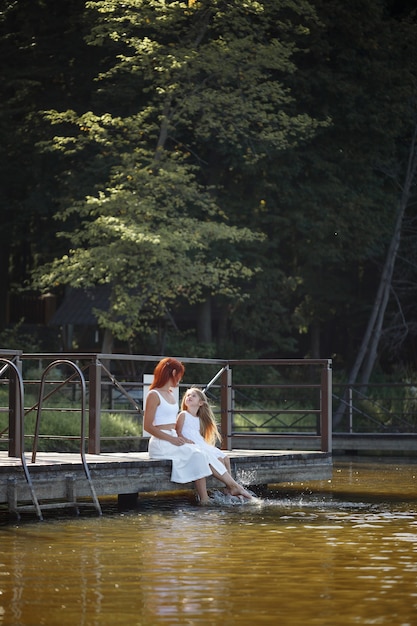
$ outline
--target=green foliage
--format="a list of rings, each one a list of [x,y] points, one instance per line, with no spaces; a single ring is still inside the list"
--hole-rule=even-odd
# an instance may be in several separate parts
[[[191,174],[183,170],[177,160],[175,169],[160,169],[155,173],[146,168],[135,168],[134,177],[126,174],[127,183],[90,198],[79,209],[79,215],[86,215],[85,225],[72,236],[73,247],[67,255],[53,262],[47,272],[42,268],[39,273],[39,284],[47,288],[52,284],[68,284],[75,288],[107,283],[111,288],[111,303],[109,311],[97,311],[99,326],[111,329],[114,335],[121,339],[129,339],[139,330],[143,330],[149,321],[164,316],[167,309],[184,299],[190,303],[201,300],[204,294],[218,294],[239,300],[241,281],[253,275],[254,270],[244,265],[239,254],[226,254],[230,246],[235,246],[242,242],[256,241],[260,237],[248,230],[209,220],[215,209],[209,195],[200,190]],[[200,220],[190,217],[186,211],[189,205],[200,207]],[[146,188],[148,194],[140,197],[137,191]]]
[[[73,413],[67,413],[64,411],[59,413],[49,412],[42,416],[41,425],[41,435],[44,434],[40,439],[38,447],[39,451],[72,452],[76,452],[80,450],[80,420],[78,415]],[[102,438],[115,438],[110,442],[105,442],[105,446],[107,450],[118,451],[126,450],[131,448],[133,442],[127,442],[117,438],[130,437],[140,437],[142,434],[142,428],[137,419],[129,415],[103,413],[100,422]],[[133,444],[138,450],[139,443],[136,439]],[[28,423],[26,432],[30,432],[30,424]],[[50,438],[45,436],[50,434]],[[55,435],[59,439],[54,439]],[[66,437],[71,437],[71,439],[66,439]]]
[[[1,224],[0,233],[0,262],[5,273],[0,285],[1,302],[6,305],[5,290],[10,284],[15,290],[28,285],[32,268],[59,253],[54,234],[53,215],[57,210],[62,187],[55,177],[61,165],[53,155],[38,152],[37,143],[47,136],[50,123],[43,120],[39,111],[49,107],[67,108],[69,102],[76,108],[79,99],[85,97],[85,82],[94,65],[94,54],[86,54],[81,23],[84,0],[73,0],[63,3],[57,3],[51,0],[4,0],[0,14],[0,50],[3,66],[0,82],[0,131],[2,139],[0,143]],[[0,324],[4,323],[4,310],[0,309]]]
[[[63,409],[59,411],[44,411],[41,417],[40,426],[40,436],[37,448],[39,452],[69,452],[76,453],[80,451],[80,412],[70,412]],[[103,439],[102,447],[108,451],[125,451],[139,449],[139,439],[142,435],[142,425],[135,416],[124,414],[103,413],[101,419],[101,435]],[[33,435],[35,428],[36,415],[32,412],[26,417],[25,422],[26,441],[25,446],[27,451],[32,451]],[[7,435],[7,416],[0,412],[0,431]],[[6,449],[6,443],[0,441],[2,449]],[[133,437],[131,441],[125,441],[125,437]],[[5,402],[0,399],[2,406]]]
[[[144,0],[57,3],[52,0],[7,0],[0,16],[0,48],[5,67],[0,83],[0,178],[3,190],[0,259],[7,275],[0,287],[1,302],[7,303],[6,289],[26,286],[35,268],[36,285],[61,294],[66,286],[108,285],[111,291],[110,308],[96,312],[100,325],[131,345],[150,345],[168,317],[175,320],[197,302],[211,301],[218,314],[205,352],[239,356],[332,356],[344,366],[353,358],[368,314],[390,236],[409,138],[415,93],[415,14],[408,3],[374,0],[364,2],[269,0],[209,0],[164,2]],[[400,256],[394,302],[389,309],[390,333],[386,333],[384,360],[415,362],[412,341],[417,332],[415,321],[414,205],[410,205]]]
[[[302,416],[298,413],[284,412],[276,405],[272,407],[263,406],[263,412],[249,411],[244,408],[238,408],[234,414],[233,423],[233,428],[235,432],[263,434],[294,434],[317,435],[317,421],[315,416],[308,414],[307,410]],[[297,405],[295,405],[293,410],[297,410]]]
[[[407,27],[388,18],[382,3],[371,2],[356,4],[315,2],[321,25],[311,31],[310,52],[302,61],[293,82],[293,91],[315,115],[331,115],[332,124],[318,129],[308,148],[295,148],[276,160],[275,177],[264,190],[264,205],[256,221],[267,220],[271,241],[271,258],[278,260],[285,273],[281,277],[281,302],[288,310],[287,316],[302,336],[317,329],[322,345],[306,346],[309,356],[337,356],[342,334],[345,351],[350,342],[349,333],[356,336],[365,323],[369,302],[374,295],[378,279],[378,265],[383,258],[391,236],[398,198],[399,179],[386,174],[402,171],[401,150],[411,129],[409,103],[415,88],[415,69],[411,48],[412,37]],[[272,282],[262,285],[263,274],[256,285],[266,296]]]
[[[21,350],[27,352],[40,352],[42,345],[40,339],[34,333],[24,329],[24,322],[22,319],[19,323],[11,327],[6,328],[0,332],[0,346],[5,349],[16,350]]]
[[[74,111],[46,113],[52,123],[72,127],[73,133],[55,136],[50,148],[69,157],[89,151],[101,162],[104,151],[112,155],[113,164],[106,187],[69,206],[58,217],[66,219],[76,214],[81,227],[69,231],[70,252],[36,273],[36,284],[48,290],[51,285],[91,286],[105,283],[111,287],[110,310],[96,312],[100,327],[110,329],[116,338],[128,340],[184,301],[193,304],[213,295],[237,304],[245,298],[246,285],[259,270],[259,255],[253,255],[255,263],[248,264],[243,258],[264,238],[262,232],[243,227],[239,218],[230,219],[226,204],[218,202],[218,184],[209,168],[209,163],[220,158],[244,168],[311,135],[319,124],[309,116],[289,112],[293,100],[282,78],[296,69],[291,58],[296,48],[287,38],[294,26],[278,17],[288,10],[298,17],[292,3],[230,3],[224,13],[222,2],[189,6],[182,3],[161,4],[145,1],[137,3],[98,2],[86,3],[97,15],[88,40],[93,45],[105,45],[109,39],[117,52],[113,65],[97,77],[104,100],[127,79],[137,83],[136,107],[132,115],[117,115],[124,107],[112,102],[112,112],[100,115],[90,112],[77,117]],[[314,19],[311,9],[306,19]]]

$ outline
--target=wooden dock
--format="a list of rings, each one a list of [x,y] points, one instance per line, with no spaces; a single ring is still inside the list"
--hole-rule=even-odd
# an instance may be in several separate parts
[[[147,452],[131,452],[127,453],[103,453],[99,455],[87,454],[85,457],[96,497],[117,496],[131,501],[141,493],[158,492],[193,489],[193,484],[181,485],[170,481],[171,461],[150,460]],[[229,452],[234,477],[245,486],[252,487],[287,482],[305,482],[332,478],[332,453],[318,451],[270,450],[234,450]],[[27,452],[25,458],[33,488],[41,508],[62,508],[72,506],[76,509],[80,499],[91,500],[91,487],[86,477],[80,454],[54,453],[43,453],[39,452],[33,465]],[[31,489],[25,477],[21,459],[8,456],[6,452],[0,452],[0,505],[5,505],[9,511],[18,515],[19,505],[22,510],[32,511],[36,516],[36,509],[32,503]],[[211,477],[208,482],[209,488],[219,488],[223,484]]]

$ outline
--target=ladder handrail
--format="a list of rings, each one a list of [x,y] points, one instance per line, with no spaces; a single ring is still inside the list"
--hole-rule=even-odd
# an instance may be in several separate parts
[[[78,375],[81,386],[81,414],[80,453],[85,475],[88,480],[94,504],[100,516],[101,514],[101,507],[98,500],[91,477],[85,454],[85,418],[86,396],[86,384],[84,376],[81,369],[72,361],[65,359],[57,359],[49,364],[45,369],[42,374],[40,381],[39,395],[37,407],[37,414],[35,427],[35,431],[32,449],[32,463],[36,463],[36,456],[39,437],[40,422],[43,400],[43,395],[46,377],[51,369],[60,365],[66,365],[70,367],[74,370],[74,375],[66,380],[65,383],[73,379],[74,376]]]
[[[208,390],[224,372],[227,368],[228,370],[228,365],[226,365],[222,367],[217,373],[206,385],[203,389],[203,391],[205,394]]]
[[[16,376],[16,380],[18,381],[18,407],[15,407],[19,414],[20,434],[20,456],[25,476],[31,495],[34,506],[39,519],[42,520],[43,518],[40,507],[26,462],[24,446],[24,385],[22,375],[16,364],[9,360],[0,357],[0,361],[6,364],[4,368],[2,368],[1,373],[4,373],[8,366],[13,370]]]

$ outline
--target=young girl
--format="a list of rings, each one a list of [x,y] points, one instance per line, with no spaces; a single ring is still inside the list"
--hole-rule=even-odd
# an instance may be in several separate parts
[[[182,436],[192,441],[209,454],[220,460],[225,466],[229,474],[231,474],[231,469],[230,460],[226,454],[215,445],[217,441],[221,441],[221,437],[213,412],[203,391],[195,387],[191,387],[184,395],[181,406],[181,411],[177,418],[176,429],[179,436]]]
[[[171,389],[177,387],[184,373],[185,368],[180,361],[170,358],[164,358],[159,362],[154,371],[154,377],[147,396],[144,415],[144,428],[151,436],[149,443],[149,457],[155,459],[172,459],[172,466],[171,481],[181,483],[194,482],[199,496],[200,504],[211,504],[206,487],[206,477],[212,475],[224,483],[232,495],[241,495],[251,500],[252,496],[237,483],[228,472],[225,466],[215,455],[211,454],[197,446],[189,439],[178,434],[176,430],[176,419],[178,411],[178,406]]]

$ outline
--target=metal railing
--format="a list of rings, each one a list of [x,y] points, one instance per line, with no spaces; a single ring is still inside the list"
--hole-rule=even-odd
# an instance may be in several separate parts
[[[333,384],[333,412],[336,419],[334,425],[335,432],[347,434],[378,434],[387,433],[394,434],[417,433],[417,384],[409,383],[401,383],[381,384],[369,383],[352,385],[338,384]]]
[[[284,442],[285,436],[308,436],[315,440],[323,452],[332,452],[332,380],[331,361],[327,359],[292,359],[236,360],[186,358],[179,357],[187,369],[181,387],[186,388],[195,385],[205,388],[219,418],[224,448],[230,450],[233,442],[240,436],[261,437],[282,437]],[[36,366],[41,373],[56,359],[73,361],[86,378],[88,402],[88,453],[99,454],[101,449],[101,415],[114,410],[114,392],[131,407],[124,411],[137,414],[142,413],[141,400],[145,393],[144,374],[150,375],[161,356],[90,353],[45,353],[27,354],[18,354],[19,367],[23,369]],[[13,391],[9,396],[9,456],[20,456],[21,439],[16,436],[15,411],[15,397]],[[38,380],[25,379],[25,386],[39,384]],[[37,409],[36,404],[24,410],[26,414]],[[67,380],[55,382],[55,388],[62,386]]]

